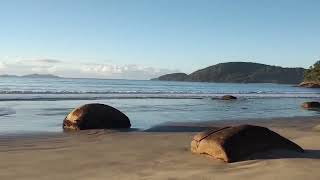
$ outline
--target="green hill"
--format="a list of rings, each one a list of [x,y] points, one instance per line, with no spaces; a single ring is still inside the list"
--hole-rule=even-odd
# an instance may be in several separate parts
[[[194,72],[188,75],[181,73],[168,74],[160,77],[155,80],[178,81],[185,81],[208,82],[231,83],[272,83],[295,84],[300,83],[303,79],[305,69],[301,68],[285,68],[276,66],[272,66],[263,64],[247,62],[230,62],[226,63],[222,63],[205,68]]]

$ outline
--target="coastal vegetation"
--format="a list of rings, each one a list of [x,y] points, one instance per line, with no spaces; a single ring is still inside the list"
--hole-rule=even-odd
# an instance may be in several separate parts
[[[312,66],[307,70],[306,71],[304,75],[304,81],[309,81],[316,82],[320,83],[320,60],[318,61]]]
[[[320,88],[320,60],[319,60],[312,66],[307,70],[306,70],[304,74],[304,78],[303,82],[298,85],[302,87],[313,88]]]

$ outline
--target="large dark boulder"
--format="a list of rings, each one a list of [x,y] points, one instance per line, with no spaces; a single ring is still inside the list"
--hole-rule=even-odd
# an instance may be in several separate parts
[[[191,151],[194,153],[211,155],[215,158],[220,159],[228,163],[242,160],[251,155],[255,153],[262,152],[269,150],[278,149],[283,149],[301,152],[305,151],[301,147],[291,141],[268,129],[264,127],[255,126],[251,125],[239,125],[241,126],[227,127],[220,129],[209,130],[205,132],[200,133],[196,135],[191,143]]]
[[[302,105],[303,108],[308,109],[313,109],[320,108],[320,102],[313,101],[311,102],[304,102]]]
[[[97,129],[111,129],[130,128],[131,124],[129,118],[124,114],[118,110],[110,106],[102,104],[87,104],[73,110],[64,120],[63,123],[63,129],[70,130],[74,130]]]

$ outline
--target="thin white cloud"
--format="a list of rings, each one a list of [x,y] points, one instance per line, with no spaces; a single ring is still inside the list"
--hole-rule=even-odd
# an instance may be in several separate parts
[[[81,69],[84,73],[102,77],[113,78],[135,79],[148,79],[156,77],[164,74],[171,73],[179,71],[177,70],[162,69],[150,67],[134,64],[126,65],[122,66],[109,64],[103,64],[99,65],[83,65]]]
[[[19,60],[15,61],[16,65],[17,63],[29,66],[43,66],[54,65],[58,64],[63,63],[63,61],[54,59],[30,59],[32,60],[28,59],[30,60]]]
[[[35,60],[32,60],[32,61],[41,63],[54,64],[61,63],[62,61],[54,59],[39,59]]]

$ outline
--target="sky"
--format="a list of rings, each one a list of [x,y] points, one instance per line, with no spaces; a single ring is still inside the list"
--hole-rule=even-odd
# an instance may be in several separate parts
[[[302,67],[307,68],[320,58],[320,1],[316,0],[0,0],[0,74],[15,74],[20,75],[32,73],[49,73],[67,77],[87,77],[137,79],[148,79],[168,73],[177,72],[190,73],[201,68],[223,62],[238,61],[247,61],[289,67]]]

